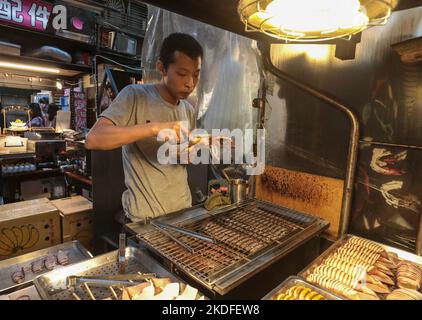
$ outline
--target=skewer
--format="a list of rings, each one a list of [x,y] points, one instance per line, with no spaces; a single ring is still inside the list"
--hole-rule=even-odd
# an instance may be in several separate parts
[[[113,295],[116,300],[120,300],[119,299],[117,295],[112,286],[109,287],[109,288]]]
[[[84,285],[90,296],[92,300],[96,300],[93,294],[92,293],[92,292],[89,287],[87,283],[85,281]]]
[[[156,274],[155,273],[151,273],[151,277],[149,278],[145,278],[146,281],[147,279],[147,281],[151,279],[156,277]],[[138,271],[137,274],[141,275],[141,276],[146,274],[143,273]]]
[[[72,292],[72,294],[76,300],[81,300],[81,299],[76,293]]]

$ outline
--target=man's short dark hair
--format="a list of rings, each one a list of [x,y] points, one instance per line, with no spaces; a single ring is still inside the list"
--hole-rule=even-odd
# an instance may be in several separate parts
[[[159,57],[165,68],[167,70],[170,64],[174,62],[174,53],[177,51],[184,53],[192,59],[201,58],[203,57],[203,50],[201,46],[197,40],[191,36],[187,34],[181,33],[174,33],[166,37],[163,42],[160,51],[160,55]]]

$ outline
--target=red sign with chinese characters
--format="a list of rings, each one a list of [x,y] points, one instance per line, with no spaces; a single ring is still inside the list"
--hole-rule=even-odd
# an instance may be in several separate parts
[[[53,5],[49,3],[43,1],[35,0],[0,0],[0,22],[5,22],[13,24],[43,31],[47,28],[50,16],[52,15]]]

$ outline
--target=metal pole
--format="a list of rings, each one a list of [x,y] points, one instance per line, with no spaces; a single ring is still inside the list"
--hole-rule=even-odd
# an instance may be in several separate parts
[[[388,143],[384,142],[370,141],[361,140],[358,142],[362,145],[366,145],[364,144],[371,145],[376,145],[390,147],[406,148],[411,149],[417,149],[421,150],[422,148],[422,146],[411,145],[401,144]]]
[[[350,141],[348,150],[347,163],[345,178],[345,185],[343,191],[342,206],[341,210],[339,236],[345,235],[348,231],[351,209],[351,205],[354,179],[355,169],[357,160],[357,156],[359,141],[359,122],[357,117],[350,108],[329,95],[298,80],[274,66],[271,59],[271,43],[259,42],[258,46],[262,54],[264,68],[280,79],[311,95],[333,107],[345,113],[350,121],[351,125]]]

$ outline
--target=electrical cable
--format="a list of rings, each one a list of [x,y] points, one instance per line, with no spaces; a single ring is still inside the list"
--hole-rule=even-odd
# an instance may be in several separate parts
[[[122,64],[116,61],[101,55],[95,55],[95,57],[99,57],[107,61],[112,62],[112,63],[120,66],[127,69],[135,71],[142,71],[144,69],[143,67],[139,68],[130,67],[130,66]]]

